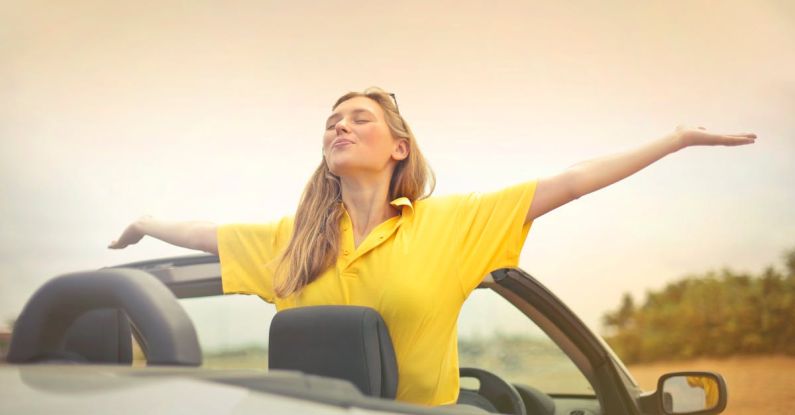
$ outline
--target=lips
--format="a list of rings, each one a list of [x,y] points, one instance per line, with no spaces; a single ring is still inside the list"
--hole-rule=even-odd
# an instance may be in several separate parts
[[[337,139],[333,141],[331,145],[332,148],[343,145],[349,144],[353,144],[354,143],[350,140],[344,139]]]

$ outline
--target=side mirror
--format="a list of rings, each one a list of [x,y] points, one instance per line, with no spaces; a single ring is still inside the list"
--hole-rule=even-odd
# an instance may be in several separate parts
[[[727,402],[727,392],[726,383],[720,374],[709,372],[677,372],[663,375],[658,382],[657,393],[662,413],[668,415],[703,414],[718,414],[725,409]]]

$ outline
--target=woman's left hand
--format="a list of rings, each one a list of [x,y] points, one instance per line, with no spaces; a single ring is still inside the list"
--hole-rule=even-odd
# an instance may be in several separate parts
[[[716,145],[733,146],[751,144],[755,142],[756,134],[752,133],[722,134],[708,133],[704,127],[691,128],[681,125],[676,128],[675,135],[679,140],[681,148],[699,145]]]

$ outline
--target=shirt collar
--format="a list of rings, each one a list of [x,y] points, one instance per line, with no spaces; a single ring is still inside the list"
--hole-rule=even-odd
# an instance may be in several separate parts
[[[410,200],[406,197],[400,197],[390,202],[390,205],[397,207],[401,207],[403,217],[408,213],[413,215],[413,205]]]
[[[413,215],[414,210],[412,202],[406,197],[400,197],[391,201],[390,204],[395,207],[401,207],[401,213],[409,213]],[[344,206],[340,200],[339,204],[344,207]]]

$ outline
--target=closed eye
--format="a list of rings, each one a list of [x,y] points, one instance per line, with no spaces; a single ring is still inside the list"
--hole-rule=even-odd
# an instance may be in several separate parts
[[[361,124],[366,123],[371,121],[369,120],[355,120],[354,122],[358,124]],[[331,124],[326,127],[326,130],[329,130],[335,127],[336,124]]]

